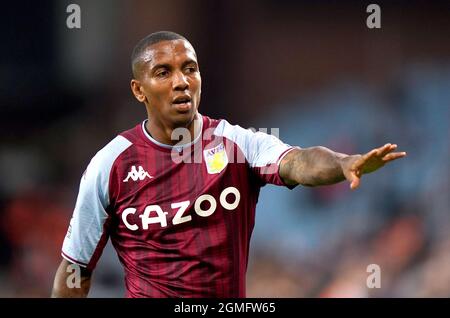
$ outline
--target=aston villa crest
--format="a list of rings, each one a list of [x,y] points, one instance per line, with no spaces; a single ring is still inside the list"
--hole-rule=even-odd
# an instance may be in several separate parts
[[[203,151],[206,165],[208,173],[211,174],[217,174],[219,173],[227,166],[228,162],[228,158],[226,152],[226,150],[222,142],[219,145],[213,148],[209,149]]]

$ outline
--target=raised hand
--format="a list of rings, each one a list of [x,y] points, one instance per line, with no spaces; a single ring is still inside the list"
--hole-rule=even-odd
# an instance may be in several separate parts
[[[383,146],[372,150],[363,155],[352,155],[344,159],[342,165],[342,169],[345,177],[350,183],[350,188],[353,190],[359,186],[361,176],[364,174],[370,173],[377,170],[382,167],[387,163],[406,156],[406,152],[393,152],[397,147],[397,145],[389,143]]]

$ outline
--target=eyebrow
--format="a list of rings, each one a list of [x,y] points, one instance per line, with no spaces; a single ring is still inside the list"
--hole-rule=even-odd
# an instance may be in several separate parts
[[[184,67],[189,64],[193,64],[192,63],[196,65],[198,65],[198,64],[195,60],[189,59],[185,61],[182,65],[182,67]]]
[[[162,64],[157,64],[151,68],[151,72],[152,71],[156,70],[160,68],[165,68],[170,69],[173,67],[170,64],[166,63],[160,63]],[[185,66],[193,63],[194,64],[197,66],[198,66],[198,64],[195,60],[189,59],[184,62],[183,63],[181,67],[185,67]]]
[[[169,69],[171,68],[170,64],[164,63],[162,64],[157,64],[151,68],[151,71],[153,71],[160,68],[165,68]]]

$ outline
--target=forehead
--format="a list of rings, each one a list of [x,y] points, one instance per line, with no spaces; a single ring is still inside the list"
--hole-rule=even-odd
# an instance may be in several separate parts
[[[149,64],[150,67],[154,66],[158,64],[173,64],[182,63],[187,60],[197,61],[196,54],[194,48],[187,41],[179,39],[179,40],[162,41],[155,44],[151,45],[146,49],[142,55],[142,58],[144,62]]]

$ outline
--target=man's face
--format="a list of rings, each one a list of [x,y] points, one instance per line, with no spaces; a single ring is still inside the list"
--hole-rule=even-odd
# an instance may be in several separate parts
[[[163,41],[149,46],[143,55],[144,62],[141,67],[140,74],[136,80],[139,82],[139,86],[140,97],[133,88],[133,92],[138,100],[145,103],[151,116],[165,126],[172,128],[188,126],[193,120],[197,111],[200,100],[201,90],[201,78],[195,52],[192,46],[186,40],[173,40],[169,41]]]

